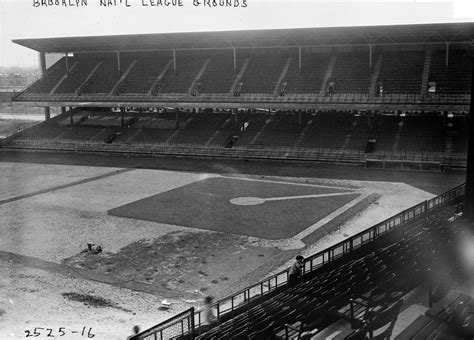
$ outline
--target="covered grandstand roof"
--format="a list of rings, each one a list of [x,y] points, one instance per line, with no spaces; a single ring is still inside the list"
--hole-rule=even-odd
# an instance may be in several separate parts
[[[350,27],[310,28],[257,30],[206,32],[170,33],[81,37],[60,37],[54,38],[20,39],[12,40],[17,44],[40,52],[51,53],[80,52],[137,51],[195,49],[246,48],[278,47],[366,45],[370,44],[379,45],[428,44],[451,43],[474,43],[474,23],[454,23]]]

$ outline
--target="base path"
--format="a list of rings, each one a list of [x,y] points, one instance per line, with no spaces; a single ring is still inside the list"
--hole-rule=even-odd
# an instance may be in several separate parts
[[[21,195],[2,200],[0,200],[0,205],[12,202],[42,194],[74,186],[102,179],[108,177],[117,175],[126,172],[131,171],[136,169],[123,169],[103,174],[93,177],[80,180],[65,184],[51,187],[46,189],[40,190],[26,194]]]

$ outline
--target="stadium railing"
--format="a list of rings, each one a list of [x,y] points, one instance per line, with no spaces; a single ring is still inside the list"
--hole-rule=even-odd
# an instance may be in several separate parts
[[[164,322],[149,329],[139,333],[133,337],[129,337],[129,339],[175,339],[180,337],[184,334],[193,334],[195,328],[194,323],[194,308],[190,308],[190,309],[178,314]]]
[[[285,96],[281,96],[265,93],[255,93],[243,94],[237,97],[231,96],[227,94],[202,94],[195,96],[190,95],[186,93],[160,93],[156,95],[149,95],[141,93],[122,93],[118,95],[112,95],[108,93],[99,93],[75,95],[76,94],[52,94],[30,93],[22,92],[12,99],[19,101],[71,101],[75,102],[88,101],[100,101],[121,102],[125,101],[136,102],[178,102],[182,101],[193,102],[211,102],[234,103],[246,102],[265,103],[310,103],[333,104],[348,104],[352,103],[363,104],[408,104],[431,105],[445,104],[450,105],[465,105],[469,104],[470,98],[470,94],[434,94],[430,95],[410,94],[388,94],[381,97],[371,97],[367,94],[363,93],[336,93],[332,96],[319,96],[319,94],[290,94]]]
[[[383,152],[367,153],[355,149],[333,148],[309,148],[303,147],[293,148],[277,147],[258,145],[227,148],[220,146],[208,146],[196,144],[179,144],[156,142],[141,142],[109,144],[101,141],[97,141],[74,139],[56,139],[36,138],[32,135],[24,138],[18,138],[9,142],[5,147],[82,151],[148,154],[172,155],[185,156],[242,159],[270,159],[292,161],[301,161],[349,163],[365,165],[368,160],[403,162],[426,162],[439,163],[441,167],[465,167],[466,161],[465,155],[454,156],[441,153],[425,152]]]
[[[105,152],[123,153],[173,155],[183,156],[243,159],[269,159],[293,161],[309,161],[351,163],[363,163],[364,152],[355,150],[351,150],[323,148],[310,149],[247,147],[236,147],[231,149],[217,146],[209,146],[190,144],[156,143],[110,144],[100,141],[60,138],[62,139],[35,138],[34,136],[27,136],[29,137],[17,139],[5,147],[58,150]]]
[[[397,214],[337,244],[306,258],[303,269],[305,275],[314,271],[376,240],[385,235],[390,231],[402,226],[418,218],[426,216],[434,210],[447,204],[453,204],[463,198],[465,191],[465,184],[462,184],[444,193],[429,200],[420,203]],[[289,268],[235,293],[221,299],[211,306],[217,311],[218,318],[233,312],[242,307],[266,295],[287,284],[289,273]],[[151,336],[155,339],[168,339],[160,337],[169,325],[174,326],[179,323],[180,314],[160,324],[131,338],[134,340],[145,339]],[[193,311],[194,315],[194,327],[199,328],[201,325],[201,311]],[[183,332],[180,336],[184,338],[193,339],[196,330],[192,329],[187,332]],[[184,313],[182,324],[188,322],[190,310]]]

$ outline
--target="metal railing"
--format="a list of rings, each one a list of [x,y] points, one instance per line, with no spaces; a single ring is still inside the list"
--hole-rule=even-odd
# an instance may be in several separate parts
[[[282,97],[277,95],[262,93],[263,94],[255,93],[243,94],[237,97],[225,94],[209,94],[205,93],[195,96],[185,93],[160,93],[156,95],[150,95],[142,93],[122,93],[119,95],[112,95],[108,93],[97,93],[76,95],[72,93],[61,94],[57,93],[53,94],[48,94],[21,92],[13,99],[24,101],[96,101],[121,102],[125,101],[136,102],[177,102],[181,101],[196,102],[206,102],[239,103],[243,102],[272,103],[321,103],[348,104],[352,103],[367,104],[414,104],[435,105],[439,104],[462,105],[469,105],[470,94],[436,94],[430,95],[408,94],[388,94],[381,97],[371,97],[365,93],[337,93],[332,96],[321,96],[315,93],[299,94],[289,94]]]
[[[195,328],[194,321],[194,308],[190,308],[190,309],[178,314],[171,318],[155,326],[135,335],[130,337],[130,340],[137,340],[141,339],[146,340],[156,340],[175,339],[179,338],[185,334],[193,334]]]
[[[425,216],[430,212],[437,208],[455,201],[463,197],[465,190],[465,184],[462,184],[432,199],[422,202],[399,213],[337,244],[306,258],[304,265],[304,274],[308,274],[356,250],[365,245],[378,239],[390,231],[400,227],[418,218]],[[289,273],[289,268],[218,301],[211,306],[217,311],[218,318],[233,312],[242,307],[274,291],[279,287],[286,285]],[[149,331],[156,329],[162,332],[173,319],[175,322],[171,324],[176,324],[179,314],[173,318],[162,323],[142,334],[150,335]],[[201,311],[194,311],[194,327],[201,327]],[[183,333],[182,336],[195,334],[194,329],[188,333]],[[142,333],[132,339],[149,339],[145,337],[140,337]],[[183,318],[188,319],[190,316],[186,314]]]
[[[11,141],[10,147],[38,149],[65,150],[92,152],[107,152],[129,154],[140,154],[199,157],[225,158],[232,159],[261,159],[297,161],[332,162],[364,164],[366,161],[431,162],[439,163],[440,167],[454,164],[458,167],[465,167],[466,159],[466,154],[448,155],[437,152],[377,152],[368,154],[363,151],[355,149],[327,148],[322,147],[318,148],[301,147],[295,148],[263,146],[252,146],[228,148],[216,145],[181,144],[158,142],[108,143],[101,141],[74,139],[37,138],[27,135]]]

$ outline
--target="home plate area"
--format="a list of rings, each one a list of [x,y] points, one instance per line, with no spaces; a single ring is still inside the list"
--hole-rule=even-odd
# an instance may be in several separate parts
[[[155,195],[112,209],[107,212],[111,215],[193,228],[250,236],[273,240],[290,238],[307,228],[337,209],[358,197],[360,194],[350,189],[317,185],[231,178],[217,177],[204,179],[172,190]]]

